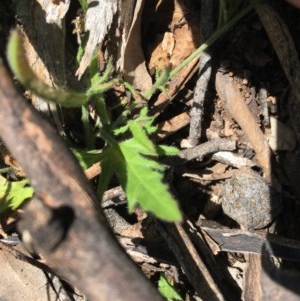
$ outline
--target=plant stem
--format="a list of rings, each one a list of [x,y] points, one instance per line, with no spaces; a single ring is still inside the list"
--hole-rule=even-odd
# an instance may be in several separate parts
[[[171,71],[169,75],[169,79],[173,77],[179,72],[188,64],[196,58],[205,50],[210,46],[220,37],[235,24],[251,11],[257,3],[257,1],[254,1],[242,11],[234,17],[227,23],[221,28],[213,33],[211,37],[196,50],[188,57],[173,70]]]
[[[6,167],[8,168],[4,168],[0,169],[0,174],[10,172],[14,170],[12,167]]]

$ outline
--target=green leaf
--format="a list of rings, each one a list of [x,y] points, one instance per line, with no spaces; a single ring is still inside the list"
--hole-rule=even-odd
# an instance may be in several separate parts
[[[129,127],[129,125],[127,124],[124,126],[120,127],[116,129],[113,129],[113,132],[115,136],[117,136],[123,134],[128,131]]]
[[[88,8],[88,4],[86,0],[78,0],[82,9],[86,12]]]
[[[168,300],[168,301],[179,300],[183,300],[183,299],[177,292],[174,287],[174,286],[171,285],[163,275],[161,275],[158,284],[158,289],[162,296]]]
[[[28,180],[24,180],[16,182],[7,181],[4,177],[0,177],[0,213],[1,213],[9,209],[15,210],[21,205],[28,199],[32,197],[34,192],[32,188],[28,186]]]
[[[137,143],[141,148],[145,155],[150,155],[155,156],[157,155],[155,147],[151,140],[147,136],[145,131],[139,123],[135,121],[131,121],[129,122],[129,126],[131,133],[132,133],[134,138]]]
[[[88,168],[94,164],[98,162],[99,162],[100,158],[101,151],[95,150],[88,151],[84,151],[73,149],[72,150],[72,151],[74,155],[84,170]]]
[[[164,167],[156,161],[145,156],[145,155],[156,155],[152,149],[144,149],[144,145],[140,145],[135,139],[129,139],[119,144],[120,149],[124,158],[124,161],[119,163],[115,171],[127,196],[129,212],[130,210],[131,212],[138,203],[145,211],[149,211],[159,218],[168,221],[177,221],[181,219],[181,213],[177,203],[169,192],[167,185],[163,183],[163,175]]]
[[[159,156],[174,156],[179,154],[179,150],[176,147],[164,145],[157,145],[156,148],[157,152]]]
[[[181,213],[177,203],[169,191],[167,186],[163,181],[164,173],[165,169],[163,165],[157,162],[158,154],[156,147],[148,137],[144,129],[137,120],[128,122],[133,137],[118,144],[115,140],[110,138],[110,147],[101,155],[102,159],[102,170],[109,169],[117,175],[126,194],[127,198],[129,211],[133,211],[136,205],[139,205],[146,211],[152,212],[157,217],[167,221],[177,221],[181,220]],[[165,152],[174,152],[174,149],[162,147]],[[101,194],[103,191],[103,186],[107,183],[107,175],[103,185],[100,178],[100,185],[102,185]]]
[[[153,125],[154,119],[155,121],[155,116],[148,116],[148,109],[147,107],[143,107],[140,111],[138,118],[134,120],[136,121],[143,125],[143,129],[146,131],[147,135],[150,135],[156,132],[158,127]]]
[[[129,108],[129,110],[124,110],[118,119],[113,126],[113,131],[115,135],[119,135],[124,133],[128,131],[130,122],[139,123],[148,136],[156,132],[158,127],[155,125],[153,125],[155,118],[154,116],[148,116],[148,109],[147,107],[143,107],[140,111],[137,118],[132,121],[128,122],[128,116],[131,112]],[[118,128],[117,125],[118,127],[121,123],[122,126]]]
[[[114,68],[113,61],[112,57],[110,57],[107,63],[107,65],[102,76],[100,76],[99,71],[99,65],[98,58],[96,55],[95,57],[92,61],[89,67],[89,72],[91,76],[91,86],[95,86],[96,87],[105,82],[109,81],[109,80],[112,76],[112,75]]]

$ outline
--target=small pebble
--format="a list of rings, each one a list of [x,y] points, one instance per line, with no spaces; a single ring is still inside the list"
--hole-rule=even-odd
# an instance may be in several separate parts
[[[232,219],[239,223],[242,227],[250,230],[263,228],[268,226],[281,211],[282,207],[281,199],[278,193],[273,190],[268,185],[259,175],[251,171],[237,171],[235,175],[232,178],[225,181],[223,188],[220,194],[223,212]]]

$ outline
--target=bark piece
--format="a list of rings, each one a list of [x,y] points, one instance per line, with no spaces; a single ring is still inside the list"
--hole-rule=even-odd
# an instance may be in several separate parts
[[[64,20],[65,14],[69,8],[70,0],[63,1],[56,5],[50,0],[25,0],[16,2],[16,12],[20,19],[22,25],[22,29],[25,53],[30,66],[37,77],[51,87],[61,87],[66,84],[65,67],[65,25]],[[32,94],[32,101],[35,107],[49,117],[53,119],[55,124],[60,131],[63,132],[61,124],[60,107],[52,103],[48,103],[40,97]]]
[[[89,6],[86,15],[85,30],[89,32],[89,36],[88,41],[85,47],[85,51],[80,63],[79,67],[76,72],[76,74],[80,79],[83,74],[90,63],[92,59],[97,46],[102,43],[108,31],[112,24],[118,9],[118,0],[88,0]]]

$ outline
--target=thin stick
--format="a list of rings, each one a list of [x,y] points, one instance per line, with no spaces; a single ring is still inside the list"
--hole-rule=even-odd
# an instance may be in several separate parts
[[[243,98],[238,88],[234,82],[233,78],[223,72],[219,71],[216,76],[216,89],[220,98],[224,101],[225,107],[233,119],[237,122],[244,132],[256,153],[256,158],[260,166],[263,170],[265,174],[267,181],[270,181],[271,174],[270,155],[270,150],[267,139],[266,139],[249,109],[245,103]]]
[[[193,105],[190,113],[191,117],[188,140],[190,145],[193,146],[197,145],[201,136],[202,126],[201,128],[204,105],[205,97],[206,97],[208,84],[211,76],[211,50],[207,49],[203,51],[200,57],[199,66],[199,75],[194,92]],[[209,37],[213,32],[213,16],[214,2],[210,0],[201,0],[201,23],[202,33],[205,38]]]
[[[171,224],[157,222],[157,227],[159,232],[163,236],[167,243],[170,249],[172,249],[178,261],[184,270],[187,277],[199,295],[203,300],[207,300],[207,298],[212,301],[224,301],[225,299],[223,295],[218,286],[214,280],[210,272],[196,250],[189,237],[183,228],[179,223]]]

